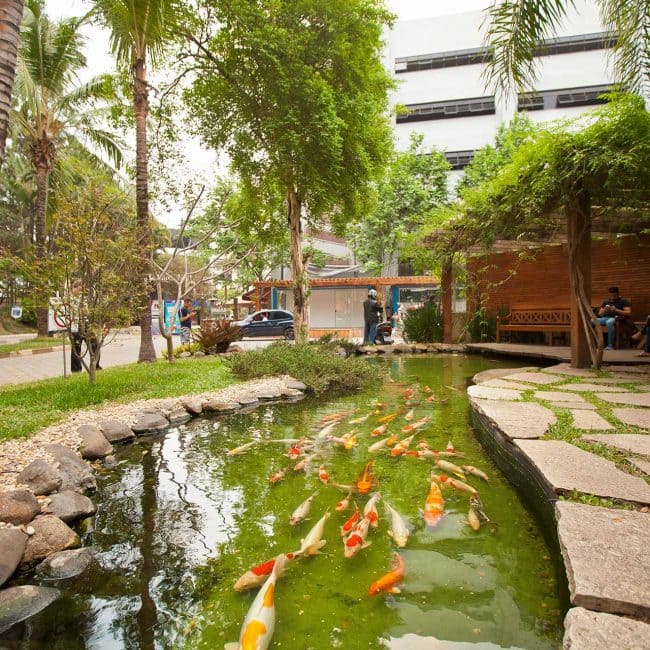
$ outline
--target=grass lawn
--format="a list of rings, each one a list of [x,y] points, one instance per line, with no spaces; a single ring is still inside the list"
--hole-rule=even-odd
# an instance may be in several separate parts
[[[9,344],[0,344],[0,353],[13,352],[13,351],[30,349],[47,348],[62,345],[63,341],[61,337],[58,336],[54,337],[44,337],[28,339],[17,343]]]
[[[109,401],[125,403],[141,399],[170,397],[222,388],[235,382],[230,371],[219,359],[209,357],[200,359],[179,359],[172,365],[162,361],[152,364],[131,364],[99,371],[96,386],[89,385],[87,373],[82,373],[66,378],[54,378],[31,383],[0,388],[0,441],[27,436],[46,426],[62,419],[71,411],[91,407]]]

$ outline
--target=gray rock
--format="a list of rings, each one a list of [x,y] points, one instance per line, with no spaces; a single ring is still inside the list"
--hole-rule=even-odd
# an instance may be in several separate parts
[[[159,411],[156,413],[146,412],[142,412],[137,416],[136,421],[131,427],[135,434],[142,434],[150,432],[161,431],[167,429],[169,426],[169,422],[165,416]]]
[[[76,533],[57,517],[53,515],[40,515],[31,524],[35,532],[28,538],[22,560],[23,564],[41,560],[54,553],[79,545],[79,538]]]
[[[556,506],[556,517],[558,521],[558,536],[569,583],[571,600],[574,605],[597,611],[643,617],[650,617],[650,565],[647,561],[647,549],[650,538],[650,515],[639,512],[605,508],[569,502],[557,501]]]
[[[104,436],[102,432],[98,427],[91,425],[81,425],[77,431],[82,440],[79,450],[82,458],[92,460],[103,457],[112,453],[113,449],[111,444]]]
[[[576,383],[572,384],[568,384],[557,387],[563,390],[578,392],[630,392],[625,389],[617,386],[611,386],[603,384],[589,383]]]
[[[521,438],[538,438],[544,435],[550,426],[556,423],[557,419],[551,410],[541,405],[528,402],[510,402],[491,400],[478,400],[471,398],[471,405],[488,420],[487,424],[491,427],[499,430],[510,439]]]
[[[287,388],[303,391],[307,390],[307,386],[302,382],[292,377],[284,377],[284,383]]]
[[[377,352],[377,346],[367,345],[363,346],[361,346],[356,349],[359,353],[368,355],[371,354],[376,354]],[[411,351],[410,348],[409,351]]]
[[[595,405],[585,401],[579,402],[575,401],[565,402],[554,402],[550,402],[551,406],[558,408],[581,410],[597,411],[597,408]]]
[[[644,393],[597,393],[595,396],[604,401],[611,403],[625,404],[633,406],[637,406],[650,407],[650,392]]]
[[[103,464],[105,468],[110,469],[116,467],[118,463],[114,455],[108,455],[110,456],[106,456],[103,460]]]
[[[119,442],[133,439],[135,435],[131,428],[125,423],[118,420],[107,420],[99,423],[99,427],[106,439],[111,443]]]
[[[82,460],[78,455],[63,445],[59,444],[50,444],[44,448],[59,464],[59,471],[63,479],[61,489],[66,490],[71,489],[78,492],[83,492],[96,489],[96,483],[92,472],[87,463]]]
[[[553,384],[565,380],[565,377],[555,376],[547,373],[537,372],[514,372],[502,378],[517,381],[521,381],[541,385]]]
[[[488,400],[521,400],[521,392],[516,390],[501,388],[492,388],[481,385],[476,385],[468,387],[467,392],[470,398]]]
[[[639,427],[639,428],[650,429],[650,410],[639,408],[614,408],[612,411],[614,416],[626,424]]]
[[[182,424],[190,420],[193,417],[183,408],[177,408],[169,413],[168,417],[170,424],[175,425]]]
[[[245,407],[257,404],[259,401],[257,397],[251,393],[241,394],[237,399],[237,401],[241,406]]]
[[[205,357],[206,355],[205,353],[199,350],[194,353],[194,357],[198,358]]]
[[[179,401],[175,399],[168,399],[164,400],[157,401],[157,407],[153,407],[151,412],[156,413],[162,412],[163,415],[168,416],[170,412],[174,411],[178,409],[180,405]]]
[[[564,650],[588,650],[614,648],[630,650],[640,650],[648,647],[650,638],[650,624],[628,618],[600,612],[593,612],[581,607],[570,608],[565,618],[564,624],[565,630],[563,645]]]
[[[60,594],[58,589],[28,585],[9,588],[0,592],[0,633],[4,632],[17,623],[27,619],[43,610],[58,598]]]
[[[198,415],[202,413],[203,409],[203,402],[200,398],[196,397],[188,397],[180,400],[181,405],[192,415]]]
[[[533,394],[536,399],[554,402],[562,402],[583,403],[587,401],[582,396],[574,394],[557,391],[537,391]]]
[[[59,470],[43,459],[37,459],[24,468],[17,477],[17,482],[27,486],[34,495],[46,495],[59,489],[62,483],[62,479]]]
[[[650,503],[650,487],[644,480],[621,471],[610,461],[583,450],[567,442],[558,440],[518,440],[514,442],[525,453],[541,472],[546,480],[557,493],[570,493],[574,490],[587,494],[645,504]]]
[[[267,391],[261,391],[256,393],[256,397],[261,401],[270,401],[280,399],[281,395],[280,391],[269,390]]]
[[[298,399],[304,397],[304,393],[296,389],[286,388],[281,391],[281,396],[286,399]]]
[[[0,585],[4,584],[13,574],[15,570],[18,566],[22,558],[28,536],[20,530],[13,528],[0,528]]]
[[[594,442],[598,442],[621,450],[621,451],[648,456],[650,456],[650,436],[642,434],[592,434],[581,436],[586,440]]]
[[[240,409],[240,405],[236,402],[226,402],[219,400],[208,400],[203,406],[203,410],[206,412],[213,412],[223,414],[228,413],[232,413]]]
[[[188,351],[184,351],[178,355],[178,359],[179,358],[183,359],[192,357],[192,354]]]
[[[419,343],[417,343],[413,345],[413,351],[417,353],[426,353],[428,350],[428,346],[425,344]]]
[[[47,558],[37,566],[36,571],[37,577],[47,580],[62,579],[73,577],[82,573],[87,568],[94,558],[95,553],[94,549],[88,547],[84,548],[67,550],[55,553]]]
[[[573,425],[576,429],[587,430],[611,430],[616,428],[596,412],[585,410],[571,410],[571,414],[573,418]]]
[[[38,501],[32,492],[23,489],[0,493],[0,521],[2,521],[17,525],[28,523],[40,513],[41,509]]]
[[[473,381],[477,384],[481,384],[494,379],[500,379],[517,371],[523,372],[526,371],[535,371],[540,369],[536,367],[523,367],[518,369],[506,368],[498,368],[482,371],[473,376]]]
[[[53,514],[64,522],[68,522],[93,515],[96,511],[96,505],[87,497],[71,490],[61,492],[51,495],[50,502],[46,507],[45,514]]]

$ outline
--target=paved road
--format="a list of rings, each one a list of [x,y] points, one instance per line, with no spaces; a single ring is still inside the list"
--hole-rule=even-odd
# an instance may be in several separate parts
[[[0,359],[0,385],[16,384],[54,377],[63,376],[63,354],[62,349],[51,352]],[[139,345],[139,335],[125,334],[120,334],[102,349],[101,365],[106,368],[136,362],[138,357]],[[238,345],[244,349],[251,349],[265,346],[273,341],[266,339],[252,339],[238,342]],[[154,336],[154,344],[159,355],[166,347],[166,343],[162,336]],[[66,345],[66,364],[69,372],[70,352],[69,345]],[[177,336],[174,345],[178,345]]]

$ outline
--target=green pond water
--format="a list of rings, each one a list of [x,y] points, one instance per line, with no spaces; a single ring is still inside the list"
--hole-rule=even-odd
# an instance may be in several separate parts
[[[466,391],[467,380],[479,370],[506,364],[475,357],[441,356],[402,357],[376,362],[377,372],[398,382],[349,395],[268,406],[223,419],[198,419],[160,435],[144,437],[117,450],[118,466],[99,475],[98,514],[82,528],[84,544],[97,548],[96,562],[82,575],[56,583],[64,595],[46,610],[0,637],[0,647],[35,648],[223,648],[224,642],[235,641],[256,592],[235,593],[232,583],[250,568],[281,553],[297,550],[303,537],[328,508],[332,514],[325,527],[323,555],[289,563],[276,588],[276,627],[271,647],[291,649],[440,648],[556,648],[561,645],[562,615],[555,565],[538,525],[520,498],[482,450],[471,429]],[[449,439],[465,457],[451,461],[478,466],[490,475],[489,485],[472,476],[466,481],[478,488],[490,522],[476,532],[467,523],[468,499],[466,494],[445,489],[445,516],[436,528],[427,529],[419,512],[425,501],[433,461],[366,451],[378,415],[355,427],[343,422],[334,432],[340,435],[356,427],[360,445],[351,450],[327,446],[324,461],[331,480],[346,484],[353,483],[369,457],[375,458],[375,473],[381,495],[410,522],[411,534],[407,547],[399,551],[407,568],[400,594],[368,597],[369,585],[389,570],[395,546],[387,534],[390,521],[379,504],[379,528],[368,533],[372,546],[345,560],[339,528],[353,511],[338,513],[333,508],[345,493],[318,480],[318,460],[307,475],[290,471],[282,482],[272,485],[268,475],[292,464],[284,455],[288,446],[278,444],[258,445],[242,456],[226,457],[226,451],[251,440],[313,436],[323,415],[349,409],[357,416],[370,412],[373,397],[388,403],[387,414],[403,403],[402,390],[413,383],[431,387],[447,404],[423,403],[415,409],[415,419],[430,414],[432,424],[413,440],[425,439],[433,449],[444,449]],[[292,528],[287,521],[296,507],[315,492],[309,519]],[[405,423],[400,416],[388,430],[398,432]],[[356,496],[360,508],[369,497]]]

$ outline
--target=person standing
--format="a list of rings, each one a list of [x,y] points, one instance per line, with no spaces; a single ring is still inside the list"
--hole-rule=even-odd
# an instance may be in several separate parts
[[[70,288],[70,293],[68,307],[68,325],[69,329],[71,346],[70,369],[72,373],[81,372],[82,368],[82,360],[81,362],[83,337],[80,331],[82,282],[79,280],[74,280]]]
[[[193,310],[191,298],[184,298],[183,305],[180,310],[180,322],[181,330],[180,337],[181,345],[190,343],[191,341],[192,318],[197,314]]]
[[[609,297],[603,301],[599,310],[597,320],[601,325],[605,325],[608,331],[607,338],[607,345],[605,349],[609,350],[613,350],[615,346],[616,336],[616,319],[629,319],[631,315],[631,309],[630,302],[626,299],[622,298],[619,293],[619,287],[613,286],[608,288]]]
[[[368,290],[368,298],[363,302],[364,316],[364,344],[375,344],[377,328],[379,317],[383,311],[381,304],[377,300],[377,292],[373,289]]]

